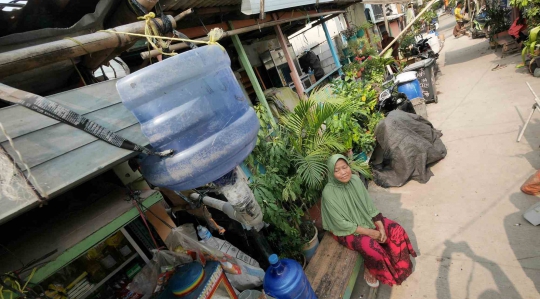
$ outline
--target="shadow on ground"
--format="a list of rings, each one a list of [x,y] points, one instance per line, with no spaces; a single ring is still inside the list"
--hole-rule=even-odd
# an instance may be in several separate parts
[[[451,289],[449,278],[450,270],[452,266],[452,255],[458,253],[464,254],[473,261],[471,272],[469,275],[466,290],[466,296],[462,297],[471,299],[470,290],[474,271],[477,266],[483,267],[486,270],[490,271],[497,287],[496,291],[493,289],[485,290],[477,299],[523,299],[513,284],[508,277],[496,262],[477,255],[475,253],[466,242],[461,242],[455,243],[449,240],[444,241],[445,249],[442,254],[439,269],[438,278],[436,282],[437,299],[448,299],[452,298]]]
[[[522,244],[531,240],[537,240],[540,228],[535,227],[523,218],[523,213],[532,205],[537,202],[536,198],[518,191],[510,196],[510,200],[519,211],[509,215],[504,219],[504,225],[509,242],[512,249],[523,270],[529,278],[530,278],[539,294],[540,294],[540,251],[539,249],[527,251]]]
[[[419,247],[418,249],[418,244],[416,236],[413,230],[414,224],[414,215],[412,211],[402,208],[401,198],[401,194],[390,193],[389,189],[385,189],[377,186],[370,186],[370,193],[372,196],[377,207],[385,217],[395,221],[403,227],[408,235],[412,245],[418,256],[422,255]],[[380,285],[377,298],[390,298],[392,293],[392,287],[385,285]],[[413,264],[413,273],[410,275],[415,276],[416,260],[412,257],[411,257]]]
[[[476,59],[483,56],[492,54],[494,52],[489,48],[489,44],[487,40],[482,42],[473,44],[467,47],[451,51],[446,52],[445,57],[445,66],[456,64],[460,64],[462,63],[469,62],[473,59]],[[500,52],[496,52],[496,55],[500,55]],[[464,36],[463,38],[469,38]]]

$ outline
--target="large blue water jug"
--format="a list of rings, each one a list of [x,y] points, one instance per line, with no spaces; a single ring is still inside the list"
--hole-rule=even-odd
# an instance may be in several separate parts
[[[169,149],[175,150],[173,156],[162,158],[155,156],[147,156],[141,163],[141,170],[146,179],[154,185],[175,190],[186,190],[201,186],[217,179],[230,171],[244,160],[254,148],[259,128],[259,121],[253,109],[249,105],[230,67],[230,60],[227,54],[220,46],[210,45],[185,52],[140,70],[120,80],[117,84],[117,88],[124,105],[131,110],[140,123],[142,132],[149,140],[154,149],[161,151]]]
[[[419,82],[416,75],[416,71],[411,71],[409,72],[405,72],[396,76],[396,82],[398,86],[397,88],[399,92],[403,93],[407,96],[408,100],[412,100],[416,98],[423,98],[423,93]]]
[[[272,254],[269,258],[270,266],[266,271],[263,283],[264,291],[269,295],[278,299],[317,299],[317,298],[300,264],[294,260],[288,259],[281,259],[280,261],[276,254]]]

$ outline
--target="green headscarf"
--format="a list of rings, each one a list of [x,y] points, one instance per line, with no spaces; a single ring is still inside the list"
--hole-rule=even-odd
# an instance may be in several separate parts
[[[348,164],[348,160],[342,155],[334,155],[327,161],[328,171],[328,182],[323,191],[322,198],[322,220],[324,229],[330,231],[337,236],[344,236],[354,234],[358,226],[371,229],[375,228],[372,218],[380,213],[373,203],[362,181],[358,176],[353,174],[350,181],[345,184],[336,179],[334,175],[335,166],[339,159],[343,159]]]

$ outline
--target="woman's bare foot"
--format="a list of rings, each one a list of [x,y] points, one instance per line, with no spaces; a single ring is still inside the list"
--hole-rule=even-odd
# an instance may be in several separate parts
[[[379,286],[378,285],[378,280],[371,274],[367,268],[365,268],[364,273],[364,278],[368,284],[369,285],[375,287]],[[378,286],[373,286],[376,285]]]

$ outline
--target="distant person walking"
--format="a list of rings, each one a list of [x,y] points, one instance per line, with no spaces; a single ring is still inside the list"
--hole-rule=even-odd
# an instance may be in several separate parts
[[[453,34],[456,38],[464,33],[463,31],[464,17],[462,14],[462,10],[463,4],[460,0],[460,2],[458,2],[456,8],[454,9],[454,13],[456,21],[456,26],[454,27]]]

